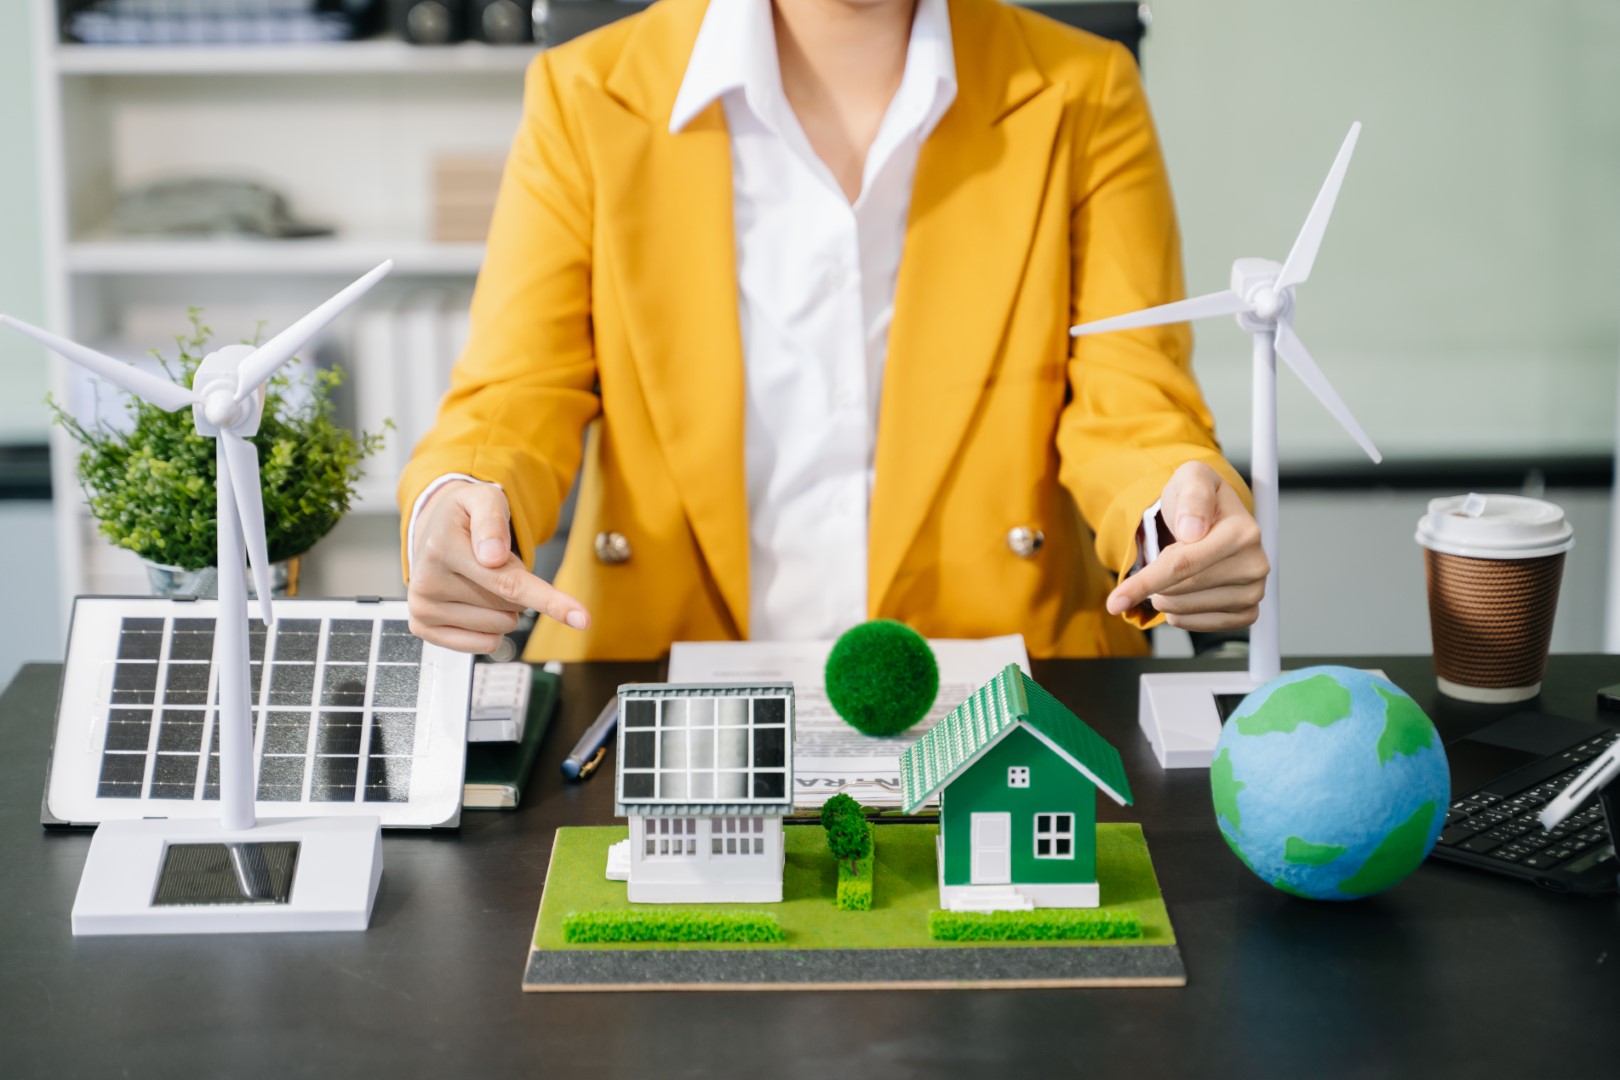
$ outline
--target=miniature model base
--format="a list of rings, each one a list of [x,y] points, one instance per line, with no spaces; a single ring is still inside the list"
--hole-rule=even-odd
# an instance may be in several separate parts
[[[610,846],[627,836],[625,827],[565,828],[557,832],[523,985],[525,991],[744,990],[1185,986],[1185,969],[1139,825],[1106,823],[1097,827],[1097,871],[1101,883],[1099,911],[1131,912],[1140,919],[1142,935],[1128,940],[956,942],[933,939],[928,914],[938,910],[937,825],[886,824],[876,827],[872,909],[846,912],[835,907],[837,870],[820,827],[786,827],[782,903],[766,906],[745,904],[667,905],[631,904],[622,883],[605,879],[602,871]],[[774,915],[784,935],[781,943],[661,942],[570,945],[564,938],[564,920],[574,912],[745,911]]]
[[[1100,902],[1100,889],[1096,883],[1053,884],[947,885],[943,876],[944,856],[942,840],[935,839],[939,862],[939,905],[941,909],[951,911],[998,911],[1031,910],[1038,907],[1051,908],[1096,908]]]
[[[1161,767],[1166,769],[1209,768],[1223,723],[1216,698],[1221,695],[1246,695],[1258,685],[1245,670],[1223,672],[1188,672],[1145,674],[1141,676],[1139,698],[1139,725],[1146,736]]]
[[[72,912],[74,936],[366,930],[382,872],[379,819],[354,817],[266,820],[250,830],[224,831],[217,821],[174,819],[104,822],[95,832]]]

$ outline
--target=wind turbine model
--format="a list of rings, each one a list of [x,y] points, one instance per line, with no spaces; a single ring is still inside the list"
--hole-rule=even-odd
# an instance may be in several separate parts
[[[274,622],[257,451],[247,439],[258,432],[266,397],[265,384],[284,363],[393,268],[386,261],[264,344],[227,346],[206,356],[188,388],[12,318],[0,315],[0,322],[134,395],[170,412],[190,406],[198,433],[216,439],[218,601],[213,662],[217,673],[221,820],[150,819],[103,822],[94,835],[73,909],[74,934],[102,934],[366,929],[381,873],[380,820],[374,816],[255,821],[247,596],[242,567],[246,548],[266,629]]]
[[[1070,331],[1075,336],[1175,323],[1221,315],[1236,315],[1239,326],[1253,335],[1253,368],[1251,484],[1263,546],[1271,567],[1256,623],[1251,630],[1249,672],[1143,675],[1138,718],[1163,768],[1209,766],[1224,714],[1220,698],[1240,697],[1280,674],[1276,359],[1278,354],[1376,464],[1382,457],[1292,329],[1296,287],[1308,280],[1362,126],[1355,122],[1348,133],[1285,263],[1247,257],[1234,261],[1228,290],[1077,326]]]

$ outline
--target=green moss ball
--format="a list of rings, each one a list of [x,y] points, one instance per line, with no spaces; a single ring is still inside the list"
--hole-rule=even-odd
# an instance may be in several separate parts
[[[902,733],[923,718],[933,705],[940,686],[937,662],[927,640],[906,625],[892,620],[874,620],[855,626],[840,637],[829,654],[825,670],[825,685],[831,705],[848,724],[867,735],[886,736]]]

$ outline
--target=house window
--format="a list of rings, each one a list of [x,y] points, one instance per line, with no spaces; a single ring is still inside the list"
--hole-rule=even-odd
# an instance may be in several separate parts
[[[1035,815],[1034,841],[1036,858],[1074,859],[1074,815],[1069,813],[1044,813]]]
[[[1008,775],[1007,780],[1009,788],[1028,788],[1030,784],[1030,771],[1028,766],[1014,766],[1008,768]]]
[[[712,820],[711,854],[720,857],[763,855],[765,850],[764,830],[765,820],[761,817],[745,817],[741,818],[721,817]]]
[[[644,853],[646,857],[666,857],[670,858],[695,856],[697,848],[697,820],[688,818],[662,818],[653,817],[645,819]]]

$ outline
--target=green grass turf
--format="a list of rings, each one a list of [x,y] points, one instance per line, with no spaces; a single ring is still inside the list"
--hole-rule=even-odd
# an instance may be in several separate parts
[[[567,945],[563,936],[563,919],[573,912],[654,907],[628,903],[625,883],[606,880],[604,871],[608,846],[628,835],[626,826],[559,829],[534,936],[536,948],[689,949],[983,948],[981,943],[936,942],[929,934],[928,915],[938,904],[934,825],[886,824],[876,827],[874,906],[870,911],[842,911],[835,908],[836,868],[821,828],[794,825],[784,830],[787,853],[782,904],[663,905],[659,907],[773,912],[786,936],[780,944],[694,943],[629,943],[605,945]],[[1141,920],[1142,936],[1127,940],[1055,942],[1045,941],[997,943],[998,947],[1065,946],[1092,948],[1172,944],[1175,938],[1140,827],[1133,823],[1106,823],[1097,828],[1097,864],[1103,910],[1133,910]]]

